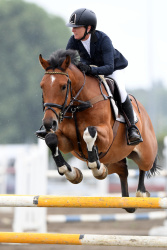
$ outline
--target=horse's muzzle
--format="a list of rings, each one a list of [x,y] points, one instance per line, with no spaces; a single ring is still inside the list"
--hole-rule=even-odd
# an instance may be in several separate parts
[[[56,131],[58,127],[58,122],[56,120],[52,119],[45,119],[44,117],[43,122],[43,124],[47,132],[50,132],[52,129],[52,131]]]

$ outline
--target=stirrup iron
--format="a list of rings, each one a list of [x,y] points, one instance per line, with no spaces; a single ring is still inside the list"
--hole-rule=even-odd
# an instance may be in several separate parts
[[[127,145],[137,145],[141,142],[143,142],[143,140],[140,132],[136,125],[129,125],[131,126],[126,126],[126,133]],[[135,141],[131,142],[129,140],[129,136],[128,132],[131,127],[132,129],[132,127],[136,129],[137,132],[140,137],[140,138]]]
[[[36,131],[35,134],[39,139],[41,139],[45,140],[45,136],[48,134],[45,129],[42,129],[43,125],[42,125],[39,130]]]

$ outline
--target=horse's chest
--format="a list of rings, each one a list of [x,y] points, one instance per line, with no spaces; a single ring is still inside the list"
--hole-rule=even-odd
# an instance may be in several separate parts
[[[76,129],[74,125],[69,123],[70,124],[65,125],[62,130],[64,135],[69,138],[75,138],[76,133]]]
[[[72,141],[74,142],[78,140],[77,138],[79,137],[82,141],[84,129],[84,124],[80,124],[79,122],[76,126],[74,123],[69,123],[65,125],[62,130],[64,135]]]

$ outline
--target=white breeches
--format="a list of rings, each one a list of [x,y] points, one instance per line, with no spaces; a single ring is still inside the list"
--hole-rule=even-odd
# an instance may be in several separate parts
[[[111,77],[116,81],[119,88],[120,93],[121,97],[121,102],[124,103],[127,97],[127,93],[125,87],[125,72],[124,70],[126,69],[120,69],[122,70],[117,70],[113,72],[114,73],[108,76]]]

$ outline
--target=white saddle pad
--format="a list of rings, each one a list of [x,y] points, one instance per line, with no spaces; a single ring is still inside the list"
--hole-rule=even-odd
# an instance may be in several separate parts
[[[108,95],[112,97],[110,99],[111,105],[112,107],[115,115],[115,119],[120,122],[122,123],[126,123],[125,118],[120,114],[117,106],[114,99],[109,87],[106,81],[105,80],[105,79],[102,75],[101,79],[102,78],[104,86],[106,90]],[[134,115],[134,120],[136,124],[138,122],[138,118],[134,110],[133,109]]]

